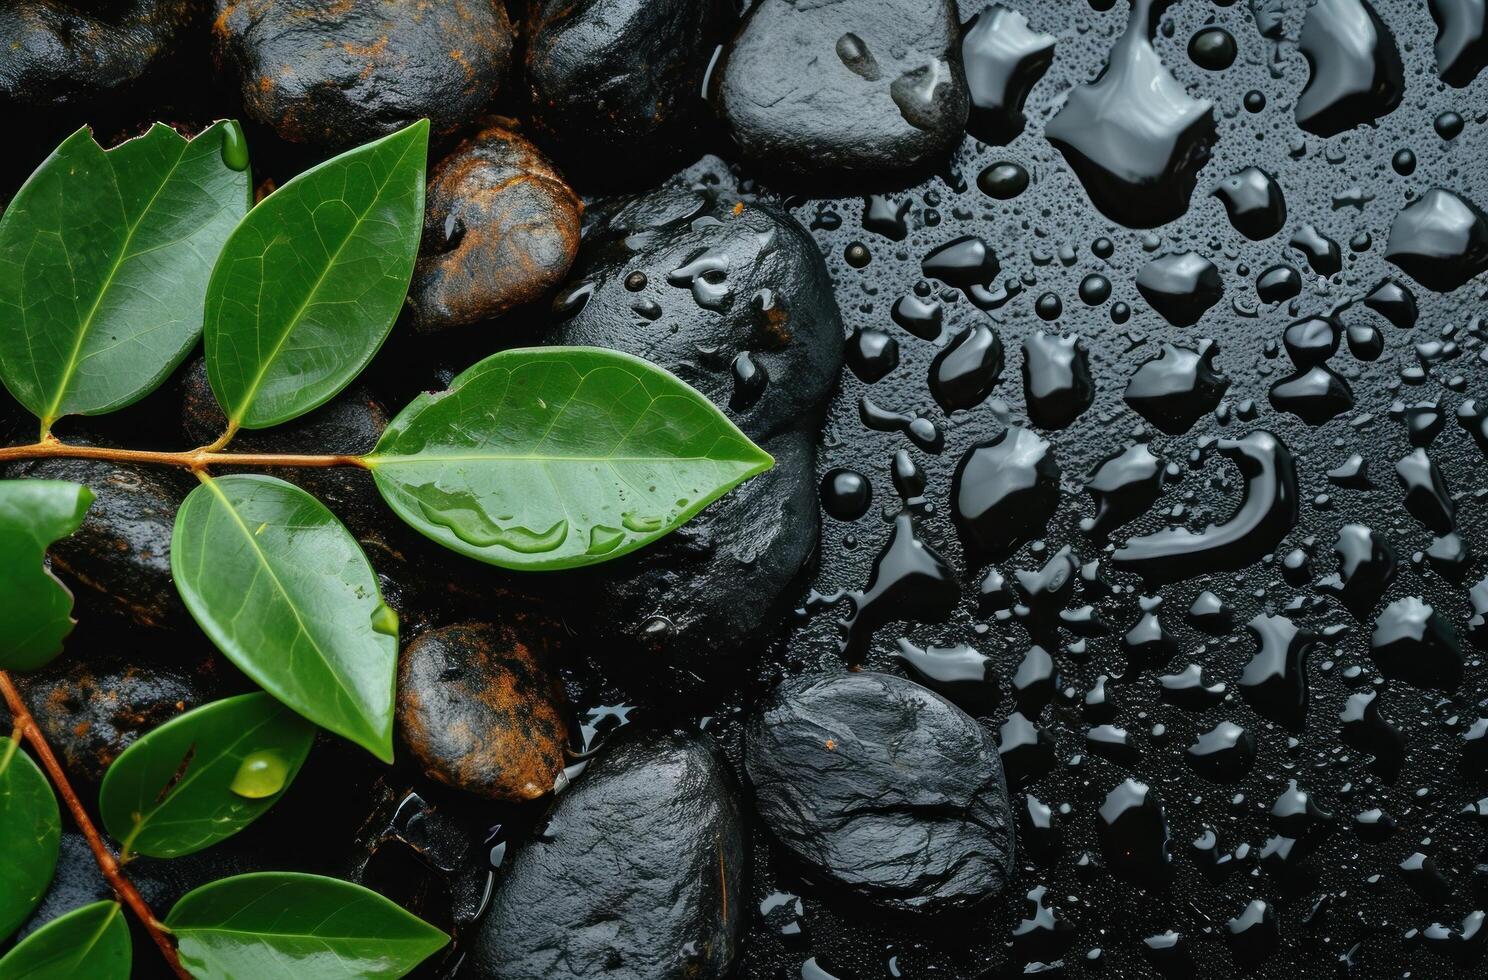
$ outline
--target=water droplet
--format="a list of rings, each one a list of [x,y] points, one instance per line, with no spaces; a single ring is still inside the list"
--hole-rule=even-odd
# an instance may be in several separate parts
[[[244,757],[230,785],[231,792],[246,799],[264,799],[279,793],[284,787],[289,775],[289,763],[277,752],[270,750],[260,750]]]
[[[399,629],[399,618],[397,612],[384,602],[380,602],[371,615],[371,626],[374,632],[393,637],[397,637]]]
[[[230,169],[239,172],[246,171],[249,165],[249,152],[245,136],[239,124],[234,120],[228,120],[222,127],[221,161]]]
[[[1234,38],[1228,31],[1217,27],[1209,27],[1196,32],[1191,38],[1188,45],[1188,54],[1194,64],[1211,71],[1219,71],[1229,67],[1234,61],[1237,54],[1237,46]]]

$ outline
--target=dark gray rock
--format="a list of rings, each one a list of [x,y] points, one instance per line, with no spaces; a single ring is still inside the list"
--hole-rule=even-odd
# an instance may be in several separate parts
[[[219,61],[235,75],[246,114],[287,140],[336,150],[365,142],[429,117],[434,135],[446,135],[477,116],[495,94],[509,68],[513,33],[503,2],[468,0],[429,4],[378,0],[345,0],[331,5],[320,0],[216,0],[214,31]]]
[[[953,5],[946,0],[762,0],[749,14],[726,53],[712,98],[746,157],[760,164],[800,175],[863,174],[908,170],[938,161],[960,141],[970,102],[960,63],[960,34]]]
[[[41,670],[16,677],[17,683],[51,746],[73,781],[91,786],[98,784],[111,763],[139,737],[185,712],[245,687],[246,681],[208,650],[192,644],[193,662],[170,666],[142,662],[148,656],[134,651],[97,663],[76,652],[97,647],[99,642],[95,635],[91,643],[81,637],[70,641],[69,653]],[[0,721],[10,730],[9,713],[0,708]]]
[[[939,695],[900,677],[863,672],[800,676],[780,684],[747,731],[745,766],[762,820],[782,844],[805,865],[809,876],[843,888],[858,898],[895,910],[934,912],[973,906],[1001,893],[1014,872],[1014,822],[1005,778],[995,741],[982,725]]]
[[[659,657],[658,666],[682,667],[700,674],[746,663],[729,656],[780,621],[780,614],[796,596],[795,584],[815,551],[819,535],[816,486],[814,433],[790,432],[760,443],[776,459],[774,468],[746,482],[673,533],[638,552],[576,575],[572,606],[586,603],[594,615],[570,616],[569,624],[580,631],[593,624],[600,634]]]
[[[746,911],[747,850],[735,784],[722,758],[705,735],[650,732],[622,739],[611,747],[558,801],[544,835],[518,852],[471,944],[465,973],[491,980],[707,980],[728,976],[739,949]]]
[[[75,591],[80,587],[79,604],[91,604],[143,626],[173,628],[189,621],[170,576],[170,545],[177,508],[194,482],[175,470],[104,461],[58,458],[13,464],[0,469],[0,477],[62,480],[82,484],[92,489],[95,499],[78,531],[56,542],[49,550],[52,566]],[[92,440],[82,436],[68,441],[85,445]]]
[[[762,200],[743,200],[726,187],[678,179],[659,189],[623,202],[587,232],[568,285],[559,294],[555,311],[562,319],[546,338],[552,343],[609,347],[646,358],[669,369],[725,409],[744,432],[756,440],[815,423],[821,416],[841,370],[844,341],[841,319],[824,262],[809,234],[783,208]],[[764,376],[763,387],[737,391],[735,362],[743,353]]]
[[[703,95],[703,81],[716,47],[726,40],[736,21],[735,5],[729,0],[535,0],[529,5],[525,67],[532,109],[531,121],[537,138],[569,167],[591,179],[616,174],[662,176],[694,144],[710,118]]]
[[[121,0],[111,3],[63,2],[56,0],[15,0],[0,7],[0,101],[46,109],[91,107],[103,94],[119,94],[163,63],[198,12],[195,0]]]

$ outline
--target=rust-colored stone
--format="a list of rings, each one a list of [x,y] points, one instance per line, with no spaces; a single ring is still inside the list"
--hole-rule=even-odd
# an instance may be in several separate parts
[[[509,66],[513,32],[503,3],[492,0],[442,0],[438,4],[405,0],[217,0],[213,31],[220,63],[236,72],[245,112],[287,141],[340,149],[379,137],[427,116],[436,135],[447,134],[480,113],[499,88]]]
[[[491,125],[461,144],[435,167],[428,185],[423,243],[409,296],[420,328],[428,330],[480,321],[541,297],[561,281],[574,261],[579,244],[582,203],[550,162],[529,141],[501,125]]]
[[[548,668],[554,624],[533,622],[523,615],[510,624],[463,623],[427,632],[405,650],[400,663],[397,719],[401,738],[430,779],[494,800],[526,801],[546,794],[564,767],[569,735],[562,686]]]

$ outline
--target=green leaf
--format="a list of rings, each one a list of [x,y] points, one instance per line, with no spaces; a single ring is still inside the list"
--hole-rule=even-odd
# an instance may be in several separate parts
[[[241,129],[225,120],[189,141],[160,123],[143,135],[105,152],[84,127],[63,142],[25,183],[0,221],[0,376],[15,398],[41,419],[45,430],[61,415],[107,413],[132,403],[157,387],[195,344],[201,330],[207,284],[219,251],[249,207],[251,187]]]
[[[637,549],[670,532],[740,482],[769,468],[774,463],[702,395],[660,367],[629,355],[598,348],[532,348],[498,352],[461,373],[446,392],[420,395],[392,421],[367,462],[380,492],[399,516],[426,536],[458,552],[508,569],[536,570],[568,569],[604,561]]]
[[[60,481],[34,480],[0,480],[0,620],[6,628],[0,632],[0,670],[33,670],[52,660],[62,650],[62,642],[75,625],[70,615],[73,602],[71,593],[44,565],[45,550],[53,542],[74,532],[81,524],[95,496],[86,486]]]
[[[210,385],[232,425],[253,429],[280,424],[325,403],[360,373],[382,344],[404,303],[422,231],[428,122],[424,119],[398,132],[342,154],[295,177],[255,207],[230,237],[213,272],[206,300],[205,348]]]
[[[194,853],[235,834],[267,811],[288,788],[311,749],[316,728],[272,697],[260,692],[213,702],[182,715],[149,732],[126,749],[107,770],[100,791],[100,812],[106,828],[119,841],[125,859],[137,853],[166,859]],[[261,776],[250,791],[242,784],[256,772]]]
[[[8,737],[0,737],[0,832],[5,843],[3,858],[0,862],[0,940],[6,938],[26,920],[47,889],[56,868],[60,835],[60,814],[56,799],[46,778],[26,753],[20,751],[17,743]]]
[[[129,931],[120,905],[113,901],[101,901],[77,909],[58,917],[22,940],[0,960],[0,980],[128,980],[131,968],[132,947]]]
[[[188,610],[222,652],[261,687],[304,717],[363,746],[383,761],[392,762],[392,713],[398,647],[396,621],[382,601],[376,577],[357,542],[331,512],[310,494],[284,481],[262,475],[236,475],[203,481],[180,505],[172,538],[171,559],[173,578]]]
[[[199,980],[352,980],[402,977],[448,942],[446,935],[376,893],[356,884],[310,874],[269,872],[247,874],[216,881],[189,892],[172,909],[165,922],[177,937],[182,964]]]

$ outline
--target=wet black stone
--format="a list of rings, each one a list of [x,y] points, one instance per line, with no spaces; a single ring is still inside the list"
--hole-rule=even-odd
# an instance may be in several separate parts
[[[1488,268],[1488,218],[1475,204],[1445,189],[1433,188],[1398,214],[1391,227],[1385,256],[1423,285],[1440,292],[1455,289]]]
[[[1023,14],[994,2],[983,8],[965,29],[961,45],[961,56],[970,98],[969,133],[989,143],[1005,144],[1022,132],[1024,123],[1023,106],[1028,93],[1053,61],[1056,40],[1054,36],[1031,30]]]
[[[803,864],[806,875],[883,908],[930,913],[974,906],[1001,894],[1014,870],[1013,814],[1000,759],[990,735],[973,719],[935,693],[903,679],[872,672],[799,676],[778,686],[747,730],[745,765],[763,825]]]
[[[532,112],[529,118],[537,136],[567,168],[613,182],[619,169],[628,177],[656,177],[678,164],[706,128],[707,116],[700,92],[716,46],[726,40],[736,21],[734,6],[722,0],[581,0],[537,0],[527,6],[525,76]]]
[[[318,0],[271,0],[267,2],[217,0],[213,25],[219,61],[232,72],[246,115],[275,131],[285,141],[341,150],[390,133],[427,116],[434,134],[447,134],[479,115],[499,89],[509,67],[514,35],[504,4],[485,0],[429,7],[356,0],[328,6]]]
[[[781,613],[793,601],[798,578],[815,551],[819,533],[813,433],[787,432],[759,444],[776,459],[772,469],[738,488],[725,499],[652,546],[594,569],[571,573],[570,607],[589,611],[568,623],[590,639],[614,640],[653,655],[649,662],[654,666],[704,673],[743,665],[733,653],[779,623]]]
[[[1136,282],[1138,290],[1153,308],[1174,326],[1192,326],[1223,296],[1223,286],[1217,267],[1205,257],[1191,251],[1162,257],[1149,262],[1137,273]]]
[[[1404,88],[1401,60],[1392,34],[1366,0],[1322,0],[1309,9],[1297,44],[1309,63],[1310,76],[1295,106],[1297,125],[1315,134],[1326,137],[1370,121],[1394,109],[1399,104]]]
[[[1200,417],[1214,409],[1229,386],[1230,380],[1214,368],[1213,359],[1219,350],[1212,340],[1200,339],[1196,348],[1181,347],[1164,342],[1159,355],[1144,362],[1132,376],[1125,390],[1125,401],[1151,423],[1166,433],[1176,436],[1188,431]]]
[[[79,602],[121,617],[140,626],[174,629],[190,622],[171,577],[170,546],[178,506],[195,482],[173,470],[112,462],[59,458],[12,464],[0,470],[5,478],[64,480],[91,488],[95,498],[79,530],[53,544],[49,550],[52,568],[79,594]],[[68,441],[84,443],[90,440],[74,437]]]
[[[111,763],[137,739],[188,710],[249,687],[248,683],[212,653],[206,641],[184,640],[168,665],[142,648],[128,648],[98,658],[60,657],[41,670],[14,678],[44,734],[71,779],[89,787],[97,786]],[[74,635],[68,644],[82,650],[86,635]],[[0,723],[11,726],[10,711],[0,708]]]
[[[803,227],[775,204],[752,200],[737,210],[738,196],[715,184],[691,179],[685,174],[655,190],[614,204],[587,230],[567,286],[560,290],[560,307],[570,309],[564,298],[582,292],[582,301],[547,333],[550,343],[608,347],[643,357],[667,368],[722,407],[729,404],[734,386],[731,364],[745,350],[770,381],[746,411],[732,413],[743,432],[756,440],[815,423],[836,383],[843,356],[841,320],[821,255]],[[661,313],[655,320],[636,317],[637,301],[655,302]],[[638,269],[646,274],[647,284],[639,293],[626,288],[626,279]]]
[[[911,169],[938,161],[959,139],[967,119],[969,98],[961,71],[956,14],[948,0],[846,0],[831,4],[799,4],[784,0],[764,0],[753,8],[722,56],[712,97],[745,157],[800,177],[837,173],[864,174]]]
[[[17,0],[0,8],[0,49],[6,53],[0,60],[0,102],[36,108],[47,112],[76,109],[95,111],[99,99],[124,97],[134,85],[159,72],[189,32],[198,12],[192,0],[137,0],[115,3],[61,3],[48,0]]]
[[[513,980],[576,980],[597,975],[664,980],[727,975],[740,950],[747,906],[747,841],[732,775],[709,739],[702,735],[644,732],[612,745],[559,800],[542,835],[518,851],[471,943],[465,969],[473,974]]]
[[[1224,205],[1233,226],[1249,239],[1259,241],[1270,237],[1280,231],[1285,223],[1287,212],[1281,187],[1271,175],[1256,167],[1248,167],[1218,183],[1213,193]]]

